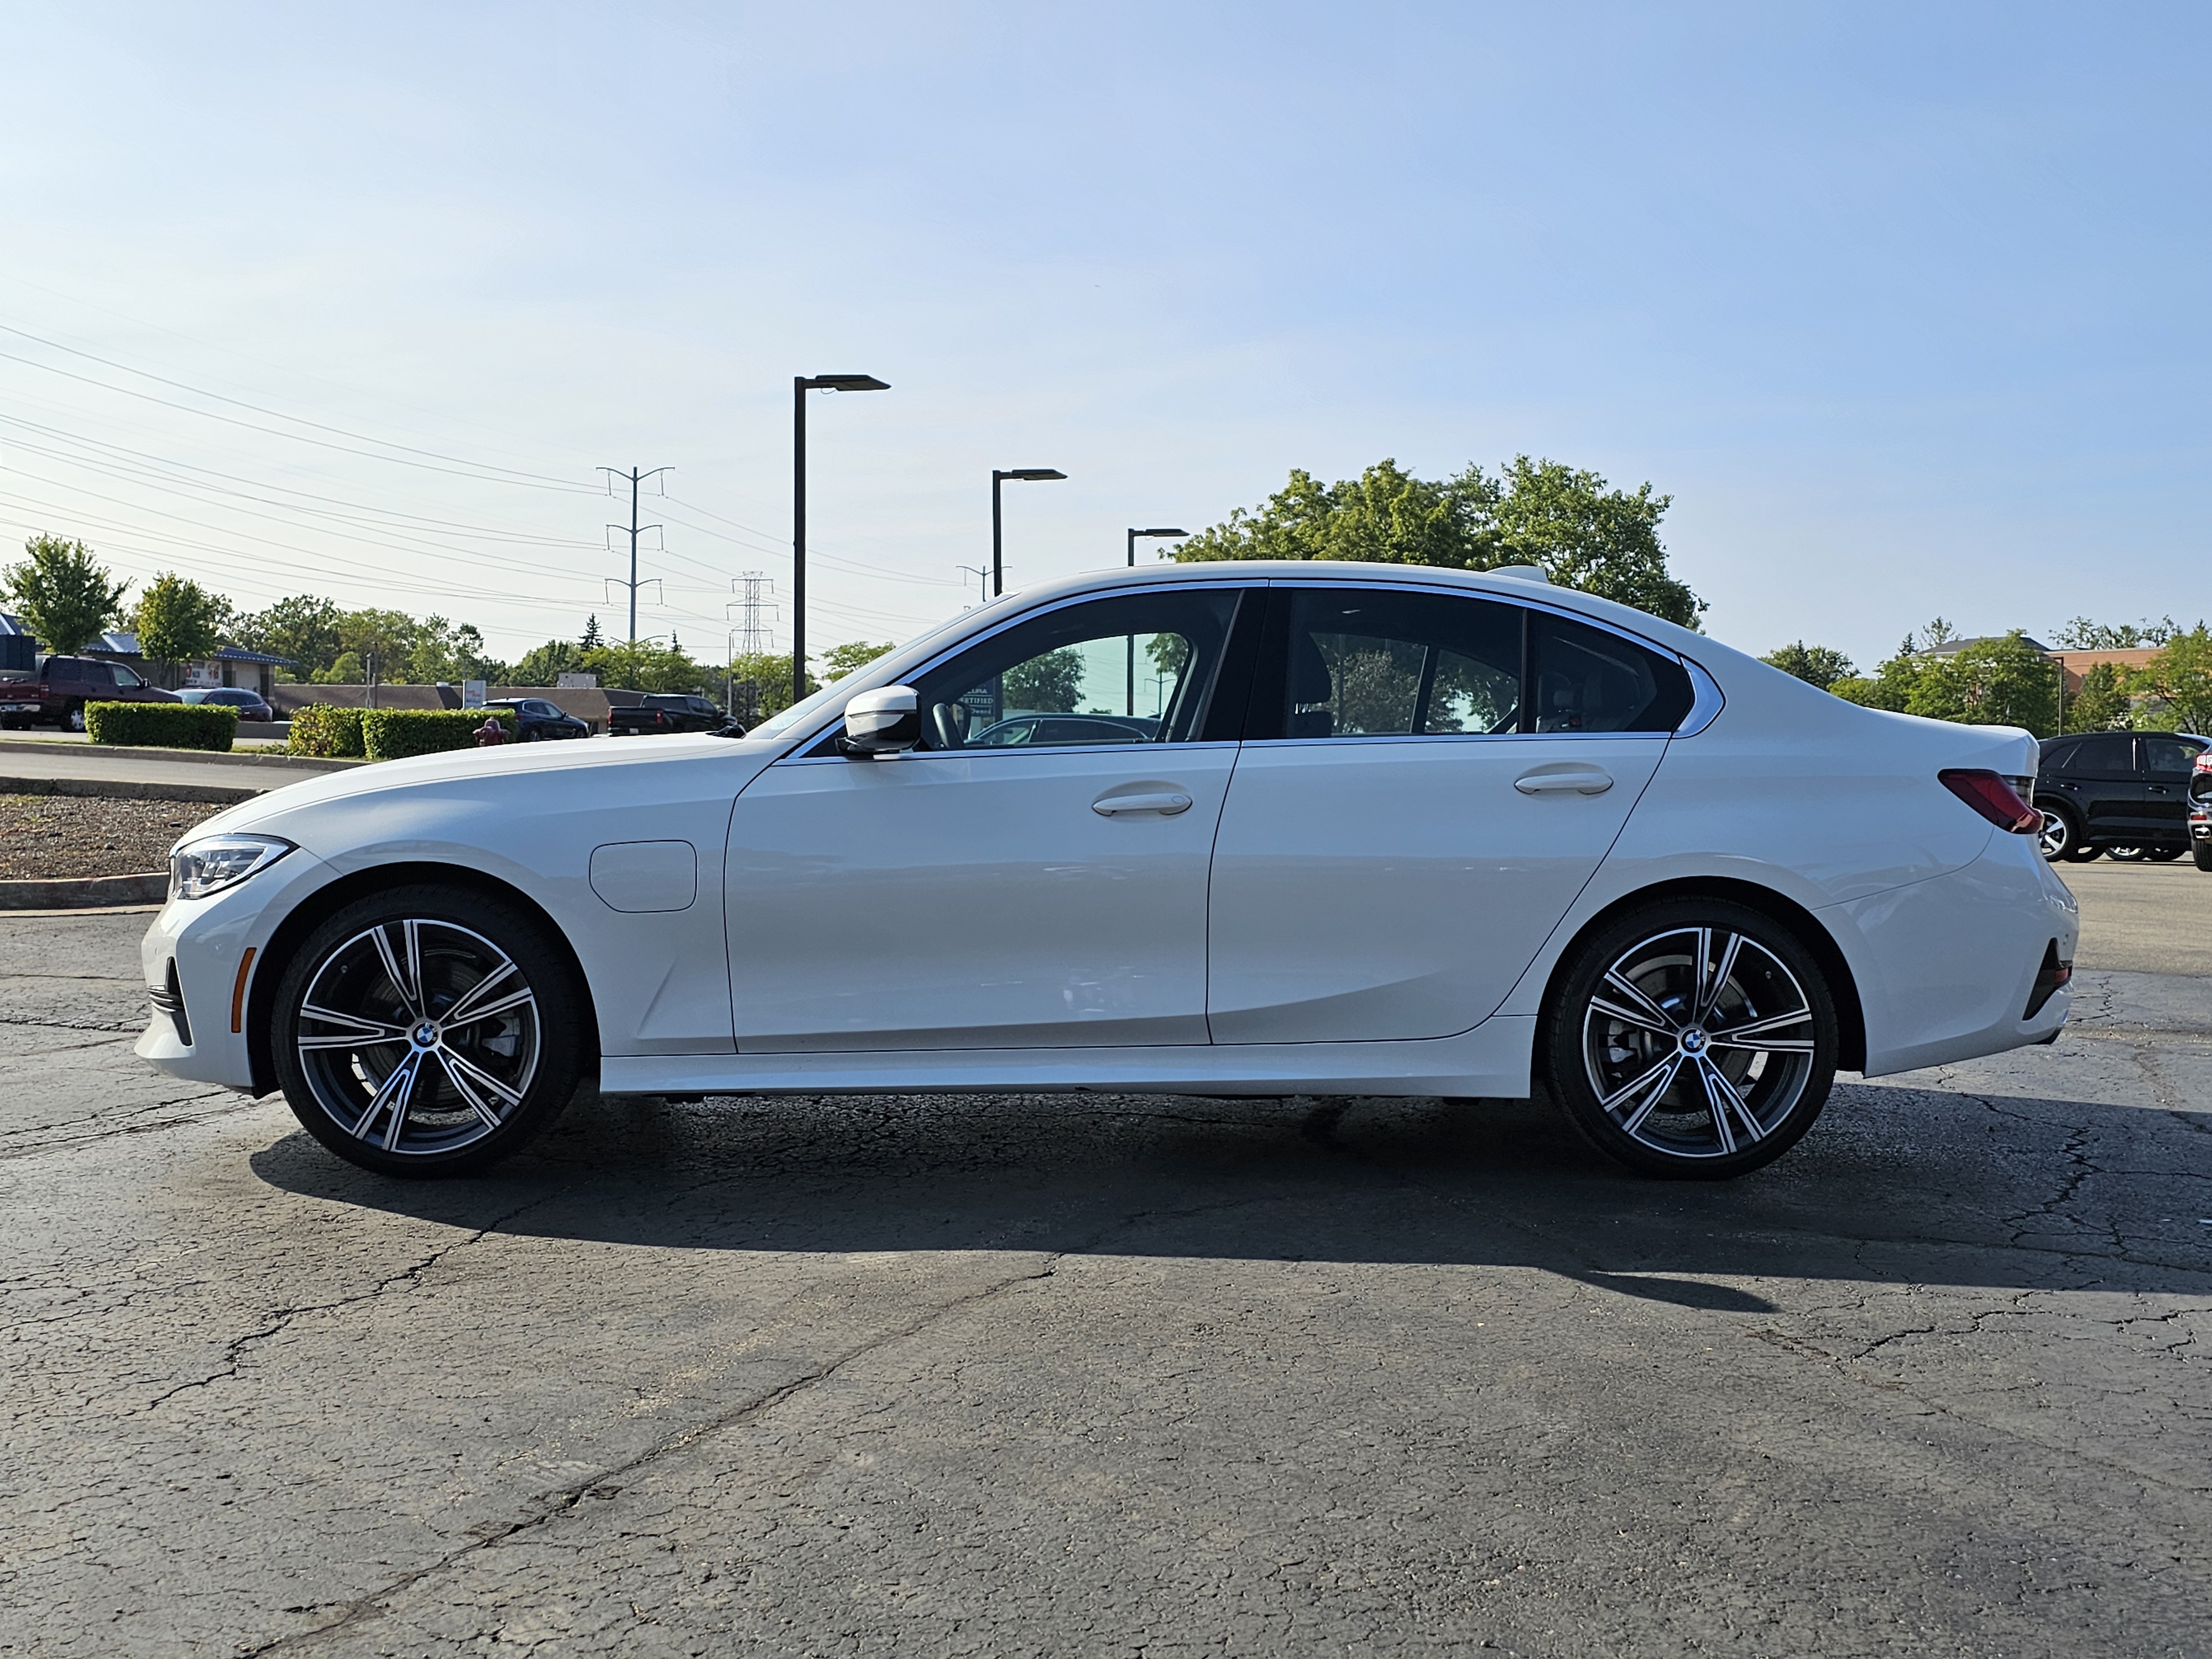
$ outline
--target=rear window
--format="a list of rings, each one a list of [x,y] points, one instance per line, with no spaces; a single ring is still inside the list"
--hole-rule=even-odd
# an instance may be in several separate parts
[[[2134,772],[2133,738],[2125,733],[2102,734],[2085,739],[2073,752],[2068,763],[2069,769],[2106,775],[2125,775]]]
[[[1548,613],[1532,612],[1529,635],[1534,732],[1664,732],[1674,731],[1687,715],[1694,698],[1688,675],[1678,663],[1614,634]]]

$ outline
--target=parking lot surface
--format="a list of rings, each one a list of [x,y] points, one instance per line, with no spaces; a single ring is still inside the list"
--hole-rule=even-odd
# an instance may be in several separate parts
[[[0,1468],[0,1651],[35,1654],[2190,1654],[2212,1648],[2212,879],[2191,867],[2069,866],[2087,915],[2075,1019],[2057,1046],[1838,1090],[1808,1140],[1770,1170],[1728,1186],[1656,1185],[1596,1161],[1539,1104],[1425,1099],[959,1098],[578,1102],[538,1151],[482,1181],[407,1185],[350,1170],[297,1131],[285,1108],[163,1079],[129,1054],[146,1006],[134,956],[144,915],[0,918],[0,1180],[8,1430]]]

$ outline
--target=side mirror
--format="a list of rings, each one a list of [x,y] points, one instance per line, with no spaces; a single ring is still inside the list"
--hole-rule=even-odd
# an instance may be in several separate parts
[[[921,728],[917,692],[910,686],[894,685],[858,694],[847,705],[844,714],[844,734],[839,745],[847,755],[870,757],[911,750],[920,742]]]

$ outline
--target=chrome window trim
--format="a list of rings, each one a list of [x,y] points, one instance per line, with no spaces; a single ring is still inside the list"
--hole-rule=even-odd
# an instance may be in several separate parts
[[[1717,684],[1703,666],[1693,659],[1674,653],[1691,678],[1694,694],[1692,708],[1671,735],[1680,739],[1695,737],[1708,728],[1725,707],[1725,699]]]
[[[1352,744],[1474,743],[1525,743],[1534,740],[1595,741],[1625,739],[1667,741],[1676,734],[1666,732],[1568,732],[1534,733],[1509,732],[1358,733],[1323,738],[1308,737],[1250,739],[1243,746],[1251,748],[1297,746],[1336,748]]]
[[[1400,580],[1367,577],[1331,576],[1313,580],[1273,578],[1268,586],[1297,588],[1318,586],[1429,592],[1464,599],[1473,598],[1547,613],[1605,632],[1674,662],[1686,670],[1693,687],[1692,706],[1682,722],[1670,732],[1581,732],[1377,734],[1325,738],[1260,739],[1267,743],[1334,743],[1376,740],[1553,738],[1615,738],[1623,737],[1687,738],[1704,732],[1722,710],[1725,702],[1717,684],[1701,665],[1676,650],[1610,622],[1540,598],[1501,593],[1416,579]]]
[[[1149,754],[1168,748],[1181,755],[1198,751],[1237,750],[1241,745],[1234,741],[1212,740],[1168,744],[1124,744],[1013,745],[928,750],[915,749],[878,756],[872,764],[905,764],[1005,757],[1110,754],[1114,755]],[[853,765],[853,757],[842,755],[815,756],[799,753],[780,762],[776,765]]]
[[[985,629],[962,636],[956,643],[909,671],[903,679],[884,683],[908,684],[969,649],[1016,627],[1071,606],[1133,592],[1159,592],[1227,589],[1238,595],[1265,590],[1271,585],[1263,579],[1243,584],[1218,577],[1209,580],[1169,583],[1114,583],[1066,597],[1048,605],[1023,610]],[[842,707],[835,716],[815,728],[771,765],[806,759],[835,759],[849,763],[847,757],[807,757],[805,752],[842,725]],[[1067,751],[1094,747],[1143,749],[1148,752],[1170,748],[1177,750],[1216,745],[1193,744],[1148,744],[1096,745],[1044,745],[1051,750]],[[915,750],[920,754],[983,752],[964,749],[957,751]],[[854,688],[855,696],[865,690],[883,689],[880,685],[861,685]]]

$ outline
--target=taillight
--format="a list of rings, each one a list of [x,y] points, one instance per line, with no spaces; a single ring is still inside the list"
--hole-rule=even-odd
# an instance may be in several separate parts
[[[2041,813],[2024,801],[2007,778],[1990,769],[1950,769],[1939,772],[1939,781],[1994,825],[2014,834],[2033,834],[2041,828]]]

